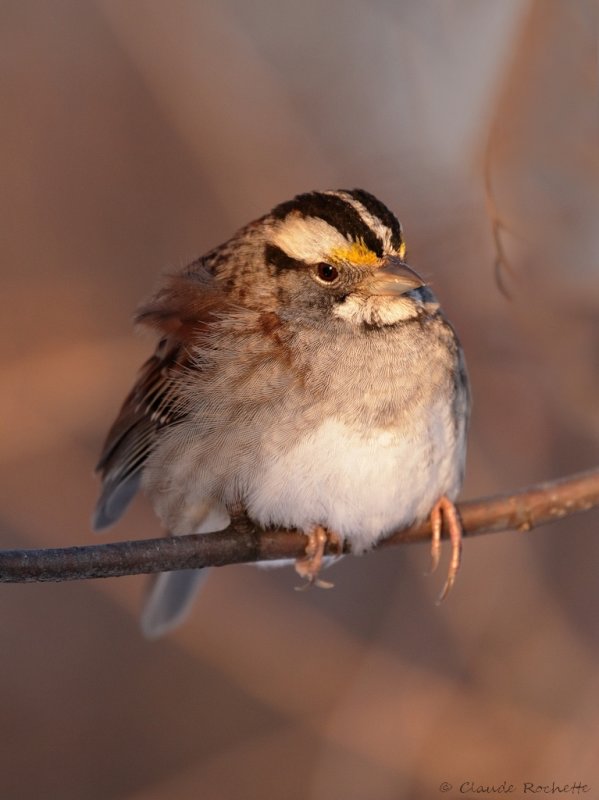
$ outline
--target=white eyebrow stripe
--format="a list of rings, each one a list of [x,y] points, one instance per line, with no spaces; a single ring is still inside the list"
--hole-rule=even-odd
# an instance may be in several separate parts
[[[350,195],[339,191],[328,191],[324,193],[338,197],[348,204],[352,206],[362,219],[365,224],[382,240],[383,246],[385,251],[394,251],[391,242],[392,231],[377,217],[371,213],[357,200]]]
[[[291,214],[276,226],[271,240],[273,244],[279,247],[291,258],[309,263],[317,263],[326,259],[334,249],[347,247],[349,243],[345,236],[327,222],[317,217],[303,217],[297,214]]]

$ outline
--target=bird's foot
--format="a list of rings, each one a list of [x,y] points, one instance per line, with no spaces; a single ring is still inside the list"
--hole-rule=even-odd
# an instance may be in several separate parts
[[[434,572],[438,566],[441,552],[441,535],[444,520],[447,527],[451,544],[451,557],[446,582],[437,602],[439,603],[443,601],[454,584],[461,562],[463,528],[456,507],[447,497],[443,496],[437,502],[433,508],[430,515],[432,530],[431,557],[431,568],[430,573]]]
[[[323,564],[325,548],[335,549],[336,553],[341,554],[343,547],[343,539],[337,534],[327,530],[321,526],[316,526],[307,534],[308,540],[304,557],[296,559],[295,568],[298,575],[307,581],[297,589],[302,590],[312,585],[325,589],[333,588],[334,584],[323,580],[318,577]]]

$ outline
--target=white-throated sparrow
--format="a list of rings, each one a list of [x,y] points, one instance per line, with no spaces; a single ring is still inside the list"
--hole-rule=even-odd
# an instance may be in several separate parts
[[[399,222],[386,206],[363,190],[306,193],[280,205],[177,274],[168,277],[164,286],[137,312],[137,321],[155,329],[161,337],[156,352],[147,362],[108,435],[98,467],[103,476],[103,490],[96,509],[94,527],[101,530],[119,518],[140,486],[144,487],[167,530],[174,535],[223,530],[234,514],[244,512],[258,525],[298,528],[311,536],[306,557],[295,564],[299,574],[316,581],[327,535],[349,541],[353,553],[363,552],[393,530],[432,515],[434,565],[439,559],[441,520],[445,513],[452,544],[452,558],[444,594],[454,581],[460,560],[461,528],[453,504],[462,483],[470,402],[468,380],[461,347],[429,286],[404,262],[405,247]],[[191,600],[199,571],[186,570],[160,575],[154,583],[141,622],[147,635],[158,635],[179,621]]]

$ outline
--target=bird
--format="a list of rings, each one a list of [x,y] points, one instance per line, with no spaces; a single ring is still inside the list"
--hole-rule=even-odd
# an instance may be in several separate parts
[[[155,332],[158,340],[154,354],[146,361],[107,436],[97,467],[103,484],[92,524],[99,531],[118,521],[140,488],[147,494],[168,536],[223,531],[240,514],[263,528],[274,526],[299,530],[308,536],[305,556],[295,562],[296,571],[308,584],[327,585],[319,576],[331,548],[362,554],[393,531],[430,518],[432,530],[431,556],[433,570],[439,563],[443,521],[451,542],[451,558],[443,598],[455,581],[461,558],[462,526],[454,503],[463,483],[470,405],[470,387],[463,350],[431,287],[406,260],[406,246],[400,222],[384,203],[363,189],[306,192],[280,204],[183,269],[166,275],[157,291],[138,308],[134,322]],[[142,612],[141,627],[147,637],[158,637],[180,623],[188,612],[204,570],[182,570],[156,575]]]

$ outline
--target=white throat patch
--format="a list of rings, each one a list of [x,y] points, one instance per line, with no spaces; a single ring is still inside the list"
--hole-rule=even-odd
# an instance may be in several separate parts
[[[410,298],[402,296],[398,297],[384,296],[379,295],[364,297],[357,294],[349,294],[343,303],[335,304],[333,308],[334,315],[354,325],[360,325],[364,324],[373,326],[382,327],[417,318],[419,314],[419,307]]]

